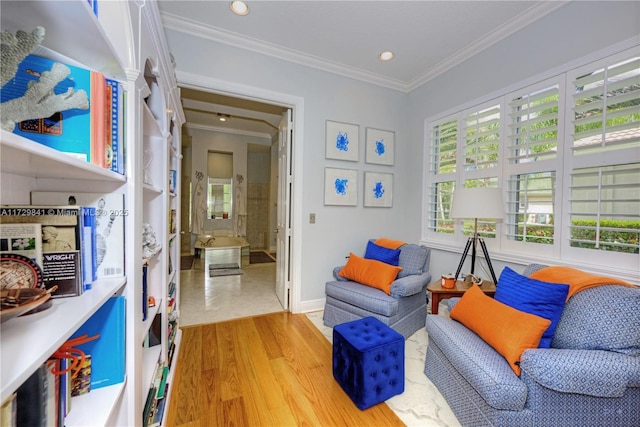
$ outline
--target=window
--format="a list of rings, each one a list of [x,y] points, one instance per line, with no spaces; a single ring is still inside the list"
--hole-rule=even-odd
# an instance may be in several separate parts
[[[232,196],[232,184],[230,179],[209,178],[208,183],[208,217],[211,219],[230,219]]]
[[[565,245],[569,256],[596,262],[607,262],[616,265],[626,262],[637,269],[640,231],[640,109],[640,57],[624,55],[614,56],[573,71],[568,75],[572,91],[570,116],[571,122],[570,149],[568,221]]]
[[[528,254],[532,251],[545,256],[552,256],[556,233],[556,213],[558,201],[556,189],[557,179],[556,174],[561,168],[563,156],[560,137],[564,119],[560,109],[564,87],[564,78],[556,77],[524,88],[507,95],[506,101],[509,105],[508,130],[506,141],[508,157],[504,172],[504,183],[507,208],[504,224],[505,240],[505,249],[512,252]]]
[[[510,176],[507,182],[507,207],[505,226],[506,237],[512,241],[554,244],[554,204],[555,172],[544,172],[514,175]]]
[[[626,253],[638,253],[640,230],[640,164],[632,164],[593,168],[578,169],[573,171],[571,178],[570,217],[570,243],[572,247],[576,247]]]
[[[425,224],[425,239],[445,245],[463,240],[473,230],[473,222],[464,220],[460,229],[449,216],[451,197],[456,186],[486,186],[502,188],[505,199],[505,216],[502,222],[479,220],[479,232],[504,256],[519,254],[532,260],[555,259],[637,271],[640,245],[640,59],[637,47],[526,87],[428,123],[429,164],[426,179],[428,213]]]
[[[500,105],[493,105],[478,111],[473,111],[467,115],[465,125],[466,138],[465,145],[465,155],[464,162],[465,170],[472,170],[486,168],[492,168],[497,166],[500,135]]]
[[[432,178],[430,196],[428,207],[428,228],[437,233],[448,234],[453,234],[455,221],[449,217],[452,194],[456,183],[451,179],[455,177],[457,158],[458,121],[454,119],[434,124],[431,130],[433,143],[431,156],[430,167]]]

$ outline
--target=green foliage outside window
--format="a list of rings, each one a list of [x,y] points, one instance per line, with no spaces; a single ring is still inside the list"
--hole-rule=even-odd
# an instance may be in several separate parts
[[[640,221],[606,220],[600,220],[600,231],[599,246],[597,249],[595,244],[596,238],[596,229],[598,222],[595,220],[573,220],[571,234],[571,246],[584,248],[627,253],[639,253],[640,231]],[[574,228],[576,227],[585,227],[583,228]]]

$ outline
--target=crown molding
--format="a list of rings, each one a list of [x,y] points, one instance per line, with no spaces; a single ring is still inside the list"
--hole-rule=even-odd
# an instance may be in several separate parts
[[[257,132],[253,132],[244,130],[229,128],[225,128],[216,126],[201,124],[200,123],[186,122],[183,127],[191,129],[223,133],[254,137],[268,139],[270,142],[273,136],[268,133]]]
[[[425,73],[407,84],[407,93],[426,83],[458,65],[482,51],[490,47],[550,13],[571,2],[572,0],[564,1],[543,1],[539,2],[508,22],[484,36],[478,39],[434,66]]]
[[[273,57],[297,64],[314,68],[331,73],[400,91],[406,92],[407,82],[387,77],[304,53],[267,42],[209,26],[168,13],[162,12],[163,23],[166,28],[185,33],[194,37],[207,39],[231,46]]]
[[[411,81],[406,81],[387,77],[354,67],[332,61],[267,42],[210,26],[165,12],[161,12],[162,23],[166,28],[188,34],[194,37],[207,39],[231,46],[273,57],[294,63],[395,90],[408,93],[511,35],[539,19],[571,2],[571,0],[561,1],[540,1],[513,19],[450,56]]]

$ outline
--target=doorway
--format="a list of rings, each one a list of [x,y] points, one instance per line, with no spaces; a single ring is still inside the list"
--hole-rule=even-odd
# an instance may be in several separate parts
[[[278,172],[278,121],[282,120],[282,112],[301,107],[301,99],[284,96],[276,96],[269,100],[259,95],[248,95],[242,91],[236,94],[231,94],[227,91],[215,93],[219,89],[184,83],[181,90],[187,130],[191,127],[201,130],[209,129],[216,132],[226,132],[237,136],[245,133],[252,142],[248,145],[247,176],[257,161],[266,159],[271,162],[268,169],[269,179],[260,178],[255,186],[257,211],[253,216],[250,182],[245,182],[246,202],[244,216],[239,217],[245,222],[247,240],[251,239],[255,248],[279,257],[276,233],[277,196],[280,179]],[[289,256],[284,258],[286,274],[280,276],[288,279],[287,290],[296,275],[290,263],[298,257],[294,245],[295,239],[291,238]],[[186,164],[183,168],[183,199],[189,196],[188,187],[194,171]],[[194,155],[191,145],[192,141],[188,134],[182,138],[187,144],[183,149],[184,156]],[[292,289],[287,299],[292,302],[290,307],[293,312],[296,306],[296,290]],[[296,212],[294,194],[290,198],[292,206],[288,209],[292,214]],[[261,218],[262,225],[255,225],[250,218]],[[254,143],[255,139],[261,137],[270,144]],[[190,218],[189,212],[183,212],[182,218]],[[293,182],[292,177],[285,177],[287,184]],[[182,234],[183,241],[188,239],[189,233]],[[294,172],[294,157],[290,171]],[[191,203],[184,201],[183,206],[188,207]],[[188,225],[183,225],[183,229],[188,229]]]

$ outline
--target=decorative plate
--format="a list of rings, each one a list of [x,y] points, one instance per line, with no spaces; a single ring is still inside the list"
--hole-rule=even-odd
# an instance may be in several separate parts
[[[4,322],[20,315],[34,313],[50,307],[50,304],[44,304],[50,300],[51,295],[46,289],[28,288],[13,288],[0,290],[0,300],[1,304],[0,315],[0,321]]]
[[[8,253],[0,254],[0,289],[31,288],[43,288],[43,275],[40,266],[29,258],[20,254]]]

